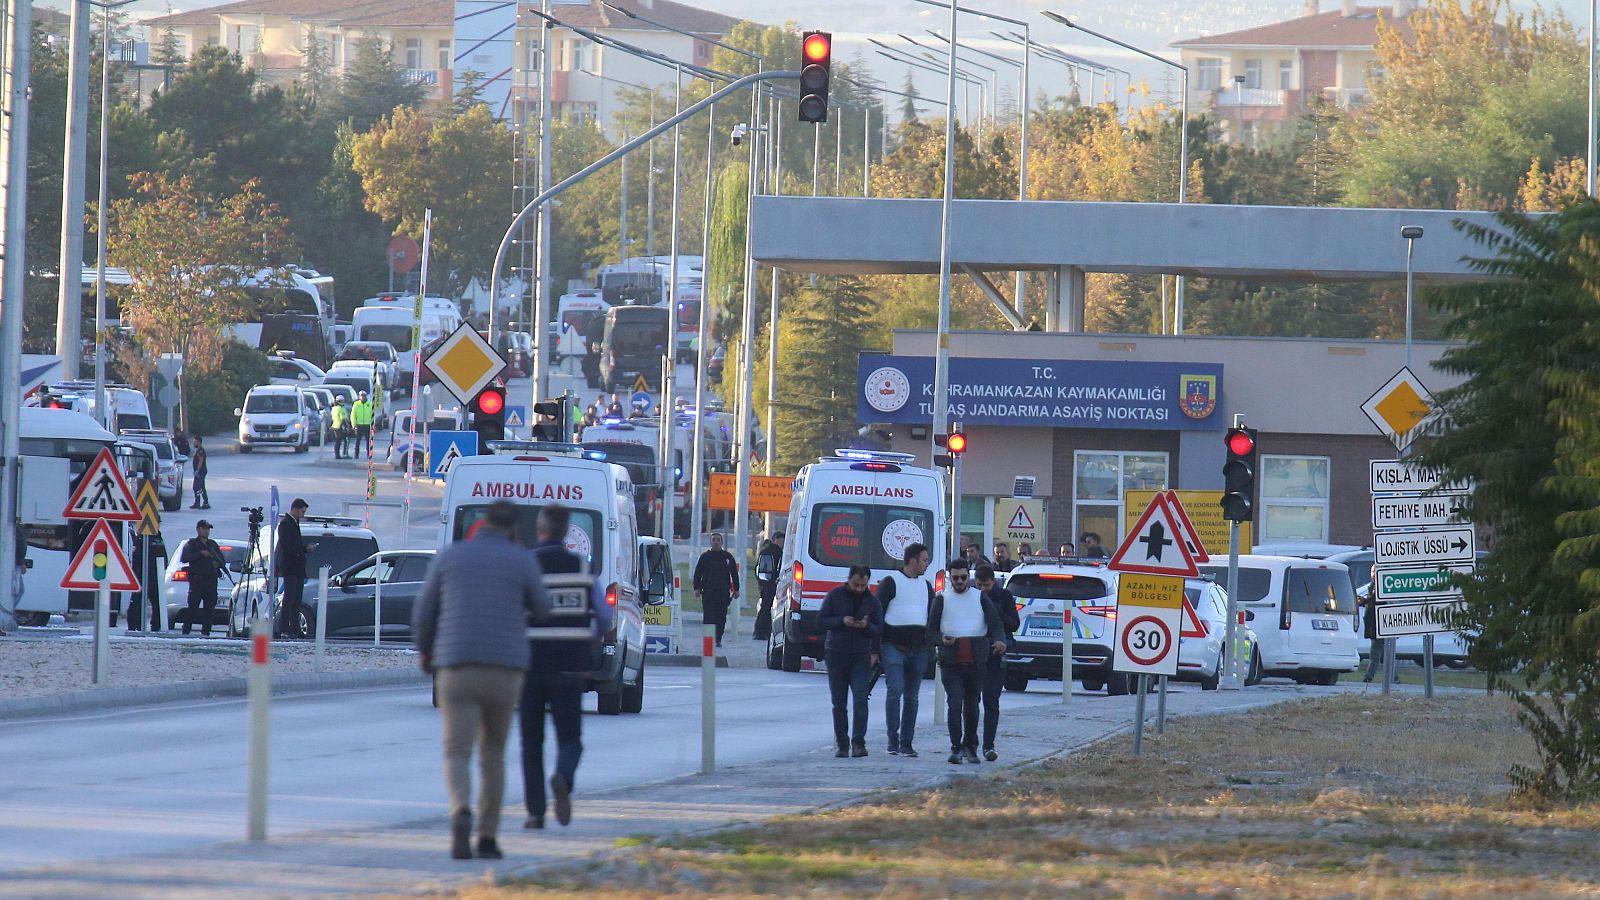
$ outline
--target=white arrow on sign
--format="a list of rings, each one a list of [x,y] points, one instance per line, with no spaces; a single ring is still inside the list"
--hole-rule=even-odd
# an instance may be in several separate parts
[[[1380,532],[1374,536],[1375,563],[1380,567],[1411,564],[1434,563],[1438,564],[1469,563],[1475,561],[1475,530],[1470,526],[1453,527],[1407,532]]]
[[[1461,508],[1469,495],[1462,493],[1417,496],[1374,496],[1372,502],[1372,528],[1377,529],[1410,528],[1454,525],[1462,523]]]

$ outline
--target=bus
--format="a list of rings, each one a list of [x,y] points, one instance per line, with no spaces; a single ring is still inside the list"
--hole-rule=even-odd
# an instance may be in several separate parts
[[[63,590],[59,584],[73,555],[81,546],[93,523],[23,524],[18,535],[31,566],[25,568],[17,608],[17,618],[22,625],[47,625],[51,614],[64,614],[70,609],[93,609],[94,592]],[[103,449],[116,446],[117,438],[84,413],[58,408],[23,407],[20,411],[19,454],[23,457],[46,457],[67,460],[73,488]],[[24,497],[23,509],[29,508]]]

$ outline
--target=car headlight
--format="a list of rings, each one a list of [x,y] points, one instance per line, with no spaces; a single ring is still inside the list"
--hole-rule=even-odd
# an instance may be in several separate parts
[[[243,416],[240,421],[241,427],[248,428],[252,427],[252,421],[249,416]]]
[[[297,421],[292,424],[292,426],[295,430],[299,430],[303,428],[303,421]]]

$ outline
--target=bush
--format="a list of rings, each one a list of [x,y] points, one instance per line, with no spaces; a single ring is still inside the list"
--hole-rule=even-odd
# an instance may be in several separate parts
[[[270,381],[270,370],[266,356],[260,351],[237,342],[229,342],[223,351],[223,362],[216,371],[197,375],[186,375],[183,380],[189,433],[208,436],[230,432],[236,429],[238,420],[232,411],[241,406],[250,388]]]

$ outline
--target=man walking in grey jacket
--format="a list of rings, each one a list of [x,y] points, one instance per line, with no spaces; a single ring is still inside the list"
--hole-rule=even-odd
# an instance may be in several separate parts
[[[529,612],[547,607],[541,568],[535,555],[513,539],[518,507],[505,500],[490,505],[483,525],[471,539],[440,551],[430,567],[414,610],[413,633],[423,670],[434,674],[442,721],[446,777],[452,816],[452,858],[472,859],[471,758],[475,742],[480,754],[481,787],[477,852],[478,858],[501,859],[497,838],[505,776],[505,745],[530,658],[526,633]]]

